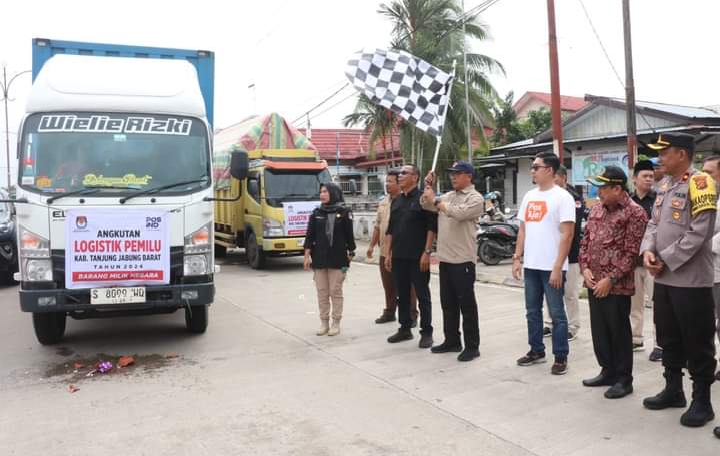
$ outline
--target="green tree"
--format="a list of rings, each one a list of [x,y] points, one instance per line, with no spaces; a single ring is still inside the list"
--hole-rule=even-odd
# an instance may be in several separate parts
[[[387,146],[389,141],[391,158],[394,162],[395,143],[394,145],[394,135],[398,116],[390,110],[378,105],[372,103],[366,95],[360,94],[354,112],[344,117],[342,122],[345,127],[351,127],[361,125],[366,132],[370,134],[369,141],[369,156],[372,160],[376,156],[375,143],[380,140],[385,151],[388,150]]]
[[[504,99],[498,101],[495,107],[493,107],[494,121],[495,128],[491,140],[492,147],[497,147],[524,139],[516,114],[512,107],[513,103],[514,94],[511,90]]]
[[[489,38],[487,26],[479,22],[477,13],[464,16],[458,0],[394,0],[380,5],[378,12],[392,23],[391,48],[404,50],[450,73],[454,59],[457,63],[450,103],[444,126],[438,169],[459,157],[467,157],[467,137],[466,112],[470,110],[471,126],[483,135],[481,125],[492,125],[493,119],[491,109],[497,98],[497,93],[488,79],[491,73],[505,74],[502,65],[490,57],[475,53],[467,52],[468,78],[464,81],[462,20],[464,19],[467,39],[485,40]],[[401,149],[405,158],[415,162],[424,170],[430,169],[436,138],[398,118],[397,126],[400,132]],[[465,104],[464,89],[466,82],[469,86],[469,104]]]
[[[552,122],[551,112],[546,108],[542,108],[538,110],[530,111],[527,118],[519,121],[519,128],[524,139],[531,138],[551,128]]]

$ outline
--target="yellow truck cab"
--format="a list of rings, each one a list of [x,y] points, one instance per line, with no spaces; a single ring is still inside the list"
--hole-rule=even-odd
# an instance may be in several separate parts
[[[215,186],[215,197],[222,200],[215,202],[215,255],[222,257],[229,248],[244,247],[251,268],[262,269],[268,256],[278,257],[302,255],[307,221],[314,208],[319,205],[319,188],[321,183],[332,182],[327,163],[319,158],[317,153],[307,139],[303,138],[312,149],[262,149],[248,150],[248,141],[237,140],[237,132],[233,134],[235,141],[224,142],[221,131],[215,135],[216,155],[224,153],[217,146],[224,144],[226,149],[232,151],[243,149],[247,151],[250,163],[247,178],[240,180],[230,177],[225,186]],[[266,123],[264,128],[268,130],[268,135],[258,135],[274,137],[274,129],[293,128],[275,118],[275,125]],[[299,141],[296,130],[293,137]],[[278,141],[286,145],[287,141]]]

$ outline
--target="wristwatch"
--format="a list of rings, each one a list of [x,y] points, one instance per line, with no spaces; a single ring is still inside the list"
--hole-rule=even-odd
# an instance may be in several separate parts
[[[425,253],[429,255],[431,255],[433,251],[432,249],[425,249],[424,252]]]

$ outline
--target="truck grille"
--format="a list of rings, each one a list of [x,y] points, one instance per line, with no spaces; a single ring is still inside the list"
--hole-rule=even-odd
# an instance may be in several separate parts
[[[183,272],[183,246],[174,246],[170,248],[170,285],[181,284]],[[65,250],[52,250],[51,255],[53,271],[53,279],[57,284],[58,288],[65,288]]]

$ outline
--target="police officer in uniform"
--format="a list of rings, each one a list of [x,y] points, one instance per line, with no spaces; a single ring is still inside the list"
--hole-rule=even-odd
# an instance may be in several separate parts
[[[692,168],[694,140],[690,134],[660,134],[648,147],[658,151],[666,176],[658,183],[657,196],[641,247],[644,265],[655,278],[654,292],[655,316],[658,344],[664,348],[663,361],[666,386],[658,395],[644,399],[643,403],[646,408],[656,410],[672,407],[683,408],[687,405],[682,382],[682,368],[687,367],[693,383],[692,404],[681,416],[681,425],[699,427],[714,419],[710,395],[716,365],[714,339],[715,326],[712,291],[713,281],[713,259],[711,243],[716,215],[717,194],[714,180],[709,176]]]

